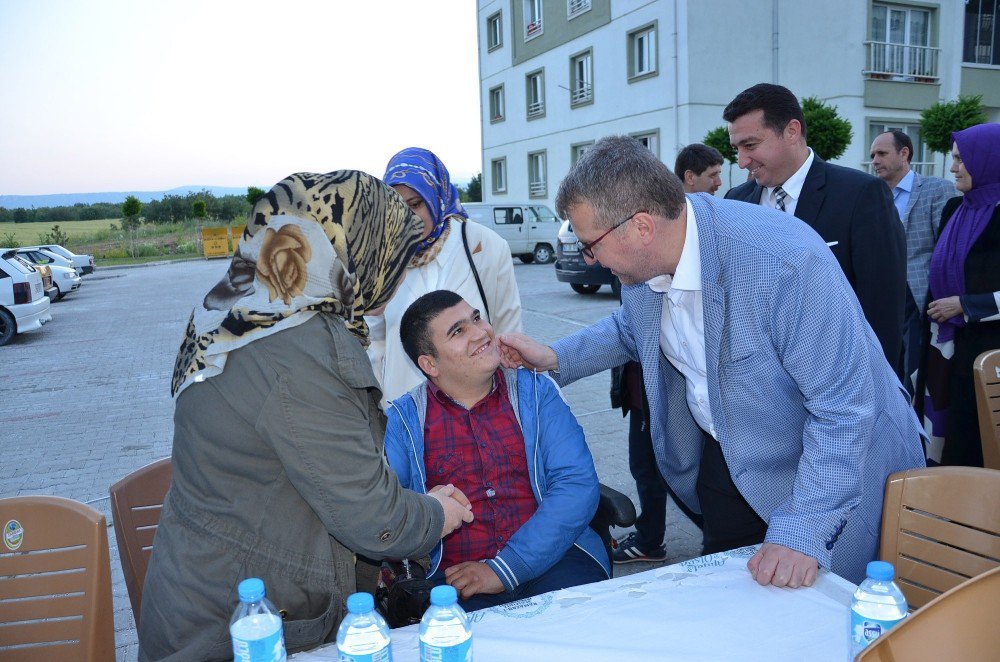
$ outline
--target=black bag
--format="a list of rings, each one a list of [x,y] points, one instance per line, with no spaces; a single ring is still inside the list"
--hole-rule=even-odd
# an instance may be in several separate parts
[[[383,561],[375,597],[378,608],[385,618],[390,628],[396,628],[419,623],[423,614],[430,605],[430,592],[436,583],[426,578],[426,570],[417,562],[405,559],[401,561]]]

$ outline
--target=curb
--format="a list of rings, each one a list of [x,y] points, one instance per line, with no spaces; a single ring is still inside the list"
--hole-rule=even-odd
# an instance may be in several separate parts
[[[134,264],[130,264],[112,265],[95,268],[95,275],[99,269],[101,271],[112,270],[131,269],[155,266],[159,266],[180,263],[206,260],[209,258],[199,257],[185,258],[174,260],[165,260]]]

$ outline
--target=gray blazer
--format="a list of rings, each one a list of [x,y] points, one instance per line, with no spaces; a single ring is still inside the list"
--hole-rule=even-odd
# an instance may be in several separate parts
[[[379,408],[380,393],[364,349],[339,318],[320,313],[308,321],[231,352],[223,373],[187,388],[177,398],[172,460],[173,480],[163,510],[145,583],[139,628],[140,660],[233,660],[228,623],[237,602],[237,583],[250,576],[264,579],[268,599],[287,614],[284,624],[285,647],[291,652],[333,640],[344,613],[345,597],[356,590],[355,551],[375,559],[427,555],[440,539],[444,511],[433,498],[403,489],[383,456],[384,417]]]
[[[924,466],[921,427],[833,253],[810,227],[786,214],[759,206],[699,194],[689,196],[695,209],[700,246],[709,401],[717,437],[738,490],[768,526],[766,541],[783,545],[817,558],[819,564],[856,583],[864,580],[866,563],[876,558],[885,481],[895,471]],[[701,512],[695,488],[704,439],[687,406],[685,379],[664,356],[658,344],[664,296],[641,283],[622,288],[623,305],[606,319],[553,344],[560,366],[559,380],[562,385],[631,360],[641,362],[649,404],[653,444],[660,471],[676,494],[693,510]]]
[[[928,301],[928,279],[930,259],[939,234],[942,212],[945,203],[951,198],[959,195],[953,183],[941,178],[914,173],[913,185],[902,221],[906,236],[907,266],[907,282],[921,314],[925,313]]]

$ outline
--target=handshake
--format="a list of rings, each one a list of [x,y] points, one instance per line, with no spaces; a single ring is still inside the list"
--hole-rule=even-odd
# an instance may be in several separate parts
[[[434,498],[442,505],[444,512],[444,522],[441,535],[442,539],[455,530],[461,527],[463,523],[470,523],[474,520],[471,504],[463,492],[452,484],[435,486],[429,490],[428,495]]]

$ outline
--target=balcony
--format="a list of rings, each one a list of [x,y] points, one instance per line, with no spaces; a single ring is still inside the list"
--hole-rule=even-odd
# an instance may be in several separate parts
[[[863,73],[866,78],[873,80],[885,80],[935,84],[939,83],[938,64],[940,49],[935,47],[915,46],[873,41],[866,41],[866,66]]]
[[[544,197],[546,194],[546,181],[531,181],[529,184],[529,196],[534,197]]]
[[[567,5],[567,14],[570,19],[578,15],[591,9],[591,0],[568,0]]]
[[[593,92],[591,84],[581,82],[577,84],[575,88],[571,93],[571,104],[573,105],[588,102],[593,100]]]
[[[527,109],[527,117],[532,118],[537,117],[543,115],[545,108],[544,101],[536,101],[528,104]]]
[[[525,26],[525,41],[541,35],[543,31],[542,19],[539,17],[531,21],[527,22]]]

